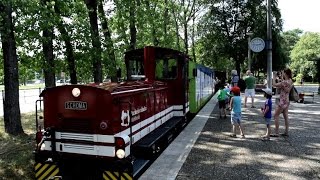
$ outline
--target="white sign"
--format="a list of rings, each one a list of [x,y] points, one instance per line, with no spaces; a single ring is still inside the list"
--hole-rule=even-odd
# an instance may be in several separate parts
[[[265,47],[265,43],[263,39],[256,37],[258,38],[254,38],[251,40],[249,45],[251,50],[254,52],[261,52]]]

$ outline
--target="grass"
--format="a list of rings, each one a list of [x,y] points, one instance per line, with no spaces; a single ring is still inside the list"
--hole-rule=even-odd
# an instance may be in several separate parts
[[[20,85],[19,88],[21,90],[36,89],[40,89],[38,88],[44,89],[45,85],[43,84],[29,84],[25,86],[24,85]],[[0,85],[0,90],[4,90],[4,85]]]
[[[28,113],[26,114],[22,114],[21,120],[22,124],[25,134],[17,136],[11,136],[5,133],[4,127],[4,123],[3,118],[0,118],[0,177],[1,180],[19,180],[23,179],[26,180],[30,180],[34,179],[34,174],[33,169],[34,159],[33,152],[35,145],[35,113]]]

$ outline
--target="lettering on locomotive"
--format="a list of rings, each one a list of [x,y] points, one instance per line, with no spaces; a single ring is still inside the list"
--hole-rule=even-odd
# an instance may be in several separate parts
[[[65,109],[76,110],[87,110],[87,102],[79,101],[68,101],[66,102],[65,103]]]

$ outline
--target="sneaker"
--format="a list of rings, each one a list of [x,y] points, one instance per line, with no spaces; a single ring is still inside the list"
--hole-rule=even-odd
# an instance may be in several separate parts
[[[270,137],[263,136],[261,139],[263,141],[269,141],[270,139]]]
[[[231,134],[230,137],[235,138],[236,138],[236,134]]]
[[[279,134],[270,134],[270,137],[279,137]]]

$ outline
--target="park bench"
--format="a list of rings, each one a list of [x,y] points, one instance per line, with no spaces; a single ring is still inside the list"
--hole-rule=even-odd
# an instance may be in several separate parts
[[[299,102],[301,103],[305,103],[305,97],[312,97],[312,103],[314,103],[315,92],[300,92],[299,95]]]

